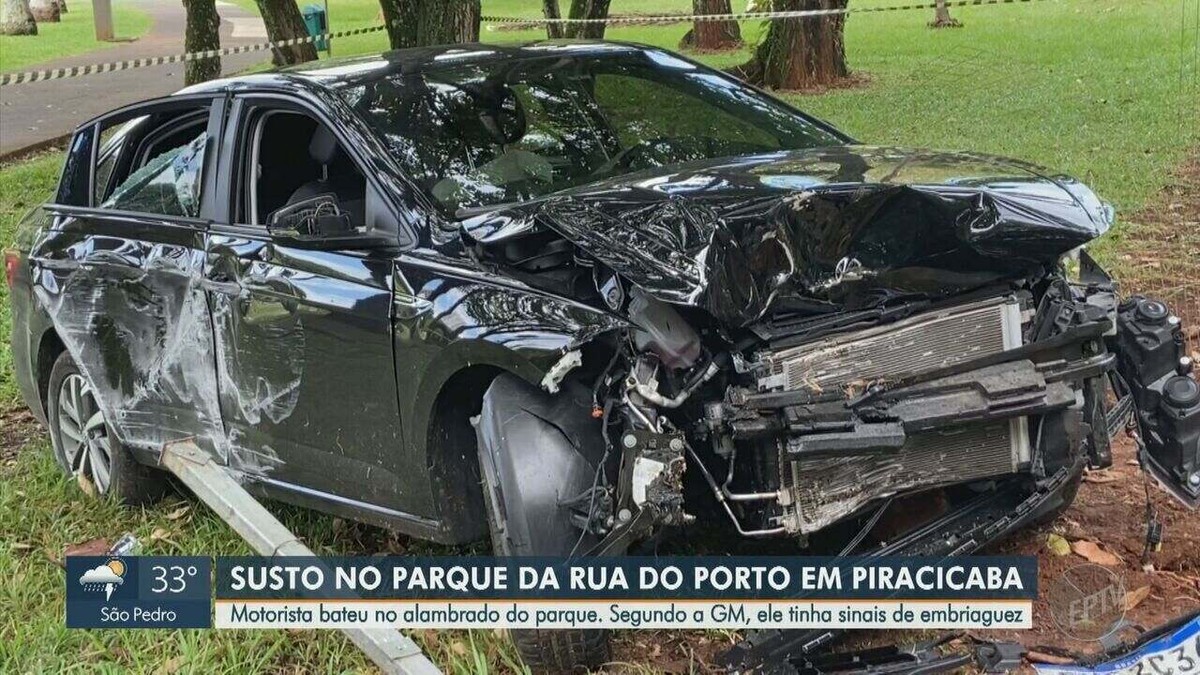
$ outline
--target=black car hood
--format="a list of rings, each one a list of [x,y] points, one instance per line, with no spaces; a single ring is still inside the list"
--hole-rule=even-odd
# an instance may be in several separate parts
[[[903,297],[944,297],[1005,279],[1029,275],[1055,263],[1063,254],[1103,233],[1111,222],[1111,211],[1089,188],[1066,176],[1051,176],[1028,164],[982,155],[860,146],[838,146],[684,164],[621,176],[470,218],[463,224],[466,237],[486,245],[542,228],[552,228],[628,281],[660,299],[703,308],[721,320],[741,327],[779,311],[822,312],[869,308]]]

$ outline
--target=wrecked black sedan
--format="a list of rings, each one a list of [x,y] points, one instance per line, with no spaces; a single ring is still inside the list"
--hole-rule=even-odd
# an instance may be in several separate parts
[[[730,77],[661,50],[621,44],[544,42],[520,47],[464,46],[404,51],[210,83],[97,118],[75,132],[57,194],[25,219],[5,263],[13,290],[14,353],[23,396],[49,428],[62,467],[126,502],[146,499],[162,484],[151,468],[163,443],[191,437],[249,486],[275,497],[451,544],[486,538],[500,554],[615,555],[699,521],[709,530],[823,553],[965,553],[1069,503],[1085,465],[1106,466],[1111,433],[1129,426],[1141,441],[1144,466],[1185,502],[1200,496],[1200,390],[1183,355],[1180,321],[1154,299],[1119,298],[1113,282],[1079,249],[1109,228],[1113,212],[1080,182],[1019,162],[981,155],[868,146]],[[517,633],[530,665],[556,667],[595,662],[607,647],[602,633]],[[894,501],[919,493],[938,507],[909,531],[881,544],[867,533]]]

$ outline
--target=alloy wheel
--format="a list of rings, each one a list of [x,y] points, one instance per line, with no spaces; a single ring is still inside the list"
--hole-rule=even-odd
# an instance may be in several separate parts
[[[61,382],[58,399],[57,431],[62,454],[72,474],[77,477],[84,476],[92,482],[100,494],[106,494],[111,486],[112,456],[112,440],[90,384],[79,373],[71,373]]]

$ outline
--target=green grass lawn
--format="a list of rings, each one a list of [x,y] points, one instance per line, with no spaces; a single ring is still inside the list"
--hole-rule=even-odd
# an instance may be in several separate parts
[[[100,42],[95,39],[92,8],[90,2],[83,0],[68,1],[69,10],[59,23],[39,23],[37,36],[0,36],[0,72],[22,70],[50,60],[110,47],[120,43],[114,42]],[[141,37],[151,28],[151,17],[142,10],[117,1],[113,7],[113,19],[117,39],[129,39]]]
[[[332,673],[373,670],[371,663],[346,639],[335,631],[236,630],[207,631],[117,630],[67,630],[63,623],[64,576],[59,565],[66,547],[100,537],[113,541],[130,531],[143,543],[142,555],[249,555],[254,553],[210,511],[191,498],[173,497],[152,508],[132,510],[87,497],[61,473],[50,456],[48,441],[37,439],[13,457],[5,456],[0,472],[0,567],[0,607],[0,672],[14,673],[70,671],[224,673],[299,672]],[[411,550],[376,529],[363,527],[301,509],[276,506],[274,512],[318,554],[349,555],[385,551],[436,554],[447,549],[416,544]],[[449,673],[476,674],[517,669],[519,660],[509,643],[493,631],[424,631],[415,636],[432,659]]]
[[[1181,36],[1178,0],[1065,0],[1028,5],[953,10],[966,28],[937,31],[927,29],[924,11],[851,16],[846,36],[849,63],[868,83],[819,95],[787,95],[790,100],[867,142],[987,151],[1031,160],[1082,177],[1127,216],[1149,200],[1200,137],[1194,118],[1198,108],[1196,62],[1180,67],[1180,45],[1195,41],[1195,28]],[[223,554],[245,552],[244,545],[203,507],[180,500],[136,512],[86,499],[56,471],[44,440],[35,440],[0,465],[0,573],[0,607],[0,672],[109,668],[151,671],[356,671],[369,666],[339,634],[324,632],[247,631],[177,632],[66,631],[62,626],[63,575],[52,559],[60,558],[65,546],[101,536],[111,540],[130,530],[146,542],[146,553]],[[515,657],[506,643],[492,632],[431,632],[417,636],[438,663],[458,673],[511,669]],[[49,155],[0,170],[0,245],[10,243],[16,218],[52,190],[62,155]],[[279,509],[280,515],[320,552],[375,552],[399,545],[378,532],[295,509]],[[7,342],[9,326],[6,292],[0,287],[0,411],[16,401]],[[612,28],[608,37],[673,47],[688,26]],[[374,23],[378,6],[362,0],[339,0],[332,11],[333,30]],[[1143,230],[1126,218],[1098,246],[1103,258],[1120,268],[1119,247],[1136,247]],[[613,12],[686,10],[687,0],[616,1]],[[512,0],[485,0],[484,13],[537,16],[538,3]],[[334,43],[335,54],[380,51],[387,45],[381,34]],[[485,41],[514,41],[540,37],[539,31],[484,31]],[[747,58],[745,52],[701,57],[723,67]],[[752,41],[760,26],[748,22],[742,29]]]

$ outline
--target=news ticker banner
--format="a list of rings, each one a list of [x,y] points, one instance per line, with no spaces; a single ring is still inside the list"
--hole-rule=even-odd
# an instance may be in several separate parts
[[[392,627],[405,629],[482,628],[721,628],[725,629],[888,628],[966,629],[970,628],[1032,628],[1032,602],[1037,596],[1037,565],[1035,557],[919,558],[725,557],[591,558],[395,557],[218,557],[211,577],[208,559],[188,557],[106,557],[68,558],[68,627],[201,627],[234,628],[355,628]]]

